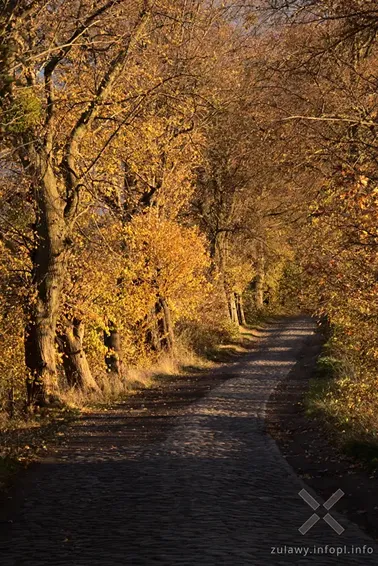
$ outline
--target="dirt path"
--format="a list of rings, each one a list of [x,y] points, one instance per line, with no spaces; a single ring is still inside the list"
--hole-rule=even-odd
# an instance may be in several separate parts
[[[1,565],[56,566],[192,565],[207,566],[220,564],[230,566],[284,564],[378,564],[378,555],[373,542],[355,526],[331,510],[332,515],[346,530],[339,536],[322,518],[303,536],[297,529],[315,512],[297,495],[304,485],[291,469],[264,428],[265,405],[274,387],[289,372],[304,341],[313,331],[313,323],[307,319],[291,319],[270,325],[255,352],[244,355],[243,360],[213,374],[216,385],[199,401],[198,392],[188,381],[187,397],[173,380],[178,398],[166,406],[167,396],[151,398],[153,409],[148,404],[148,394],[134,411],[129,407],[81,420],[70,428],[67,442],[27,475],[21,498],[13,503],[2,527]],[[199,378],[203,395],[211,386],[211,377]],[[355,547],[364,546],[364,556],[355,556]],[[345,554],[336,558],[336,547],[343,548]],[[321,546],[325,554],[314,553]]]

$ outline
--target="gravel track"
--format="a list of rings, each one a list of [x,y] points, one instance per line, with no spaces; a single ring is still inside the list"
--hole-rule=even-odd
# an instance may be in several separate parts
[[[378,565],[378,551],[373,540],[336,512],[337,504],[330,512],[346,529],[339,537],[322,519],[303,537],[297,529],[314,513],[297,494],[305,485],[293,472],[264,428],[264,414],[267,401],[276,384],[289,372],[303,343],[314,330],[314,323],[305,317],[283,320],[270,325],[261,340],[259,349],[228,368],[229,379],[218,385],[200,400],[181,408],[170,429],[164,436],[154,436],[154,419],[146,419],[146,440],[128,439],[125,433],[130,415],[122,414],[99,415],[91,421],[71,426],[68,442],[27,475],[22,497],[12,505],[2,525],[0,566],[127,566],[152,565],[228,566],[306,564]],[[350,554],[366,544],[364,555]],[[330,554],[336,547],[343,548],[343,555]],[[313,554],[321,546],[326,554]],[[373,554],[366,554],[371,547]]]

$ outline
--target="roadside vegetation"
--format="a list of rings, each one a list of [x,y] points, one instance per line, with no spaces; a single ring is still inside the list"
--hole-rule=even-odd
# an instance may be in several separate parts
[[[378,469],[378,427],[377,414],[378,398],[376,385],[377,379],[375,372],[364,371],[359,373],[360,361],[350,355],[344,344],[342,337],[338,337],[337,330],[333,329],[332,334],[325,343],[317,364],[315,375],[310,382],[310,386],[305,399],[305,408],[308,415],[320,419],[330,432],[342,451],[360,461],[370,469]]]

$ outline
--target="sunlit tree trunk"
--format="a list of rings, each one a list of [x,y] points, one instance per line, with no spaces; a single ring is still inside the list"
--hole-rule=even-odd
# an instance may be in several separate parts
[[[236,300],[237,304],[238,318],[239,324],[243,326],[246,326],[246,321],[245,317],[243,301],[242,294],[237,293],[239,294],[236,294]]]
[[[265,276],[265,261],[264,250],[263,246],[261,242],[259,242],[257,250],[258,255],[257,260],[257,273],[256,277],[255,298],[256,307],[259,311],[264,308],[264,298]]]
[[[162,349],[170,353],[173,351],[174,345],[174,333],[171,315],[169,307],[166,301],[163,297],[159,297],[156,306],[156,312],[158,321],[158,325],[160,340],[161,349]]]
[[[122,362],[121,339],[120,334],[118,330],[116,325],[111,321],[108,322],[108,328],[104,332],[104,343],[107,348],[107,351],[105,356],[105,360],[108,370],[113,373],[120,375],[122,374]]]
[[[229,304],[230,318],[232,323],[235,324],[239,324],[239,320],[237,303],[236,294],[232,291],[229,298]]]
[[[90,390],[95,391],[100,390],[92,375],[83,346],[83,342],[85,327],[84,323],[75,317],[72,321],[66,321],[59,339],[63,354],[63,364],[68,384],[72,387],[77,387],[83,390]]]
[[[29,405],[36,404],[42,405],[53,401],[57,396],[55,337],[57,320],[66,267],[67,251],[66,240],[66,227],[62,205],[56,186],[56,182],[50,163],[46,160],[42,186],[36,190],[38,200],[39,212],[35,228],[36,238],[36,247],[33,251],[31,258],[33,266],[33,289],[36,293],[31,299],[31,303],[28,309],[28,320],[25,332],[25,361],[33,379],[27,383]]]
[[[146,324],[147,328],[145,339],[148,346],[152,351],[159,353],[161,350],[161,346],[159,332],[158,319],[159,307],[157,302],[156,304],[147,318]]]
[[[238,319],[237,310],[234,293],[229,291],[229,286],[226,277],[226,261],[228,254],[228,249],[227,234],[223,232],[218,233],[213,247],[214,253],[214,261],[218,268],[220,276],[220,281],[222,292],[224,298],[225,318],[234,323],[238,323]]]

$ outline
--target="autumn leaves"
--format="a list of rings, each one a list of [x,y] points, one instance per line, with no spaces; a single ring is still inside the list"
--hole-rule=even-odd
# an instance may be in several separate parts
[[[202,319],[200,314],[215,304],[212,316],[220,328],[229,324],[229,299],[241,294],[253,276],[254,241],[256,228],[252,228],[253,197],[247,192],[251,172],[242,172],[251,152],[254,134],[245,139],[252,122],[238,117],[245,77],[244,50],[250,50],[251,28],[235,25],[250,16],[248,7],[192,1],[81,2],[80,7],[70,3],[20,2],[4,6],[1,16],[1,216],[1,316],[3,363],[3,393],[15,385],[21,399],[26,374],[29,406],[58,401],[62,385],[96,391],[98,372],[126,379],[127,367],[165,352],[173,354],[176,325]],[[260,239],[265,228],[259,228]]]

